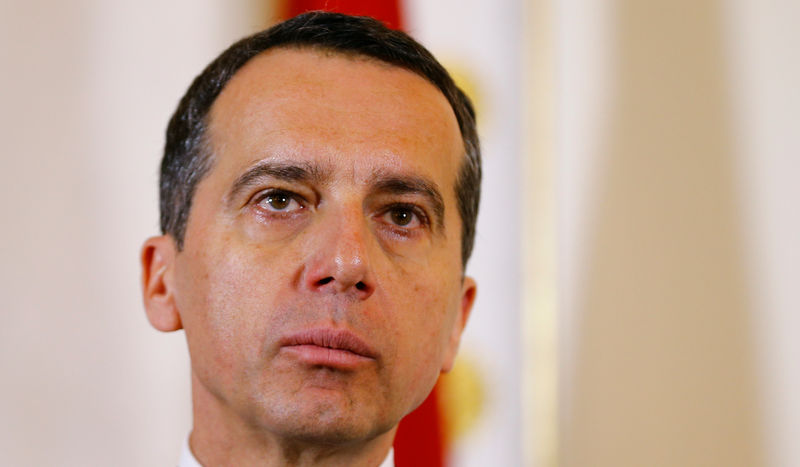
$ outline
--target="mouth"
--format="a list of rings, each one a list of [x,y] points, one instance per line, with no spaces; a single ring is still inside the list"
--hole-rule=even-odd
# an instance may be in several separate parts
[[[377,353],[361,339],[350,331],[329,329],[311,329],[289,335],[280,341],[281,351],[293,356],[303,363],[314,366],[321,366],[342,369],[354,369],[359,366],[374,361],[377,357]]]

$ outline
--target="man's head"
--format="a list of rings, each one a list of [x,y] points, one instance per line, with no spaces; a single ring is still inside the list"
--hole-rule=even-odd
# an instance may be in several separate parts
[[[475,282],[462,272],[472,244],[480,175],[478,144],[471,107],[438,63],[414,41],[367,19],[312,13],[240,42],[221,55],[195,80],[170,123],[161,180],[163,236],[149,239],[143,248],[144,296],[149,319],[161,331],[185,329],[192,362],[195,432],[213,429],[226,433],[254,433],[311,445],[353,445],[391,434],[398,421],[425,399],[440,372],[450,369],[475,295]]]
[[[402,32],[391,30],[371,18],[317,12],[301,15],[260,33],[242,39],[227,49],[196,78],[181,101],[168,126],[166,146],[161,168],[160,195],[160,221],[162,233],[171,235],[181,249],[196,186],[213,164],[213,155],[207,145],[207,115],[216,99],[233,75],[254,56],[272,48],[307,48],[350,56],[367,57],[414,72],[431,82],[445,95],[457,118],[464,148],[464,160],[460,167],[456,186],[462,233],[462,263],[465,268],[473,248],[480,193],[481,171],[480,146],[475,124],[475,115],[471,102],[455,84],[447,72],[429,51]]]

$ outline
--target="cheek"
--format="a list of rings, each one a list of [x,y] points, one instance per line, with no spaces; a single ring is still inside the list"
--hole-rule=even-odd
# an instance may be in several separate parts
[[[451,310],[447,308],[448,301],[443,295],[444,288],[428,287],[422,284],[416,284],[409,289],[414,292],[397,312],[392,323],[395,334],[397,354],[394,363],[393,379],[396,390],[395,396],[404,401],[401,405],[409,411],[423,402],[430,392],[436,382],[441,370],[449,337],[449,329],[453,322]]]
[[[399,341],[398,358],[413,378],[434,379],[438,374],[455,316],[454,297],[458,289],[454,283],[437,274],[418,274],[395,283],[405,285],[404,292],[395,303],[396,308],[392,313],[391,329],[395,329]]]
[[[181,281],[179,307],[193,359],[201,360],[203,365],[212,365],[217,371],[257,362],[263,350],[268,313],[275,298],[275,291],[279,289],[276,278],[259,267],[259,254],[251,250],[246,254],[238,254],[235,249],[229,248],[224,251],[208,250],[191,259],[183,270],[188,271]]]

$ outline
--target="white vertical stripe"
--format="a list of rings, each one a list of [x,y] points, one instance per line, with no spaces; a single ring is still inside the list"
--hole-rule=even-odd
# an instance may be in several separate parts
[[[729,3],[728,51],[732,64],[734,112],[742,181],[745,190],[742,196],[747,217],[745,223],[750,252],[750,278],[755,287],[757,312],[754,316],[758,330],[760,357],[759,378],[761,382],[769,466],[792,467],[800,465],[800,445],[796,442],[800,431],[800,338],[800,296],[797,292],[797,283],[800,276],[800,185],[797,178],[800,173],[800,54],[797,47],[800,42],[800,3],[792,1],[772,0],[758,2],[739,0]]]
[[[521,92],[525,102],[523,170],[523,194],[524,204],[520,214],[524,221],[522,249],[524,259],[523,272],[523,352],[524,356],[522,398],[525,416],[523,427],[526,466],[551,467],[558,465],[558,387],[557,276],[557,202],[556,191],[558,151],[556,134],[557,120],[556,2],[548,0],[528,1],[525,16],[524,86]]]

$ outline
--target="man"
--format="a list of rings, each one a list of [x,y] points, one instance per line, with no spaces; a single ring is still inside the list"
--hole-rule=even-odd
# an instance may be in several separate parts
[[[389,30],[373,19],[310,12],[234,44],[206,68],[187,91],[169,125],[161,175],[161,225],[164,235],[146,240],[142,252],[144,302],[150,323],[160,331],[185,330],[191,359],[194,423],[183,462],[187,465],[292,465],[391,466],[391,446],[399,420],[425,400],[440,373],[450,369],[475,296],[476,283],[463,272],[472,247],[479,195],[480,159],[472,105],[430,53],[403,33]]]

